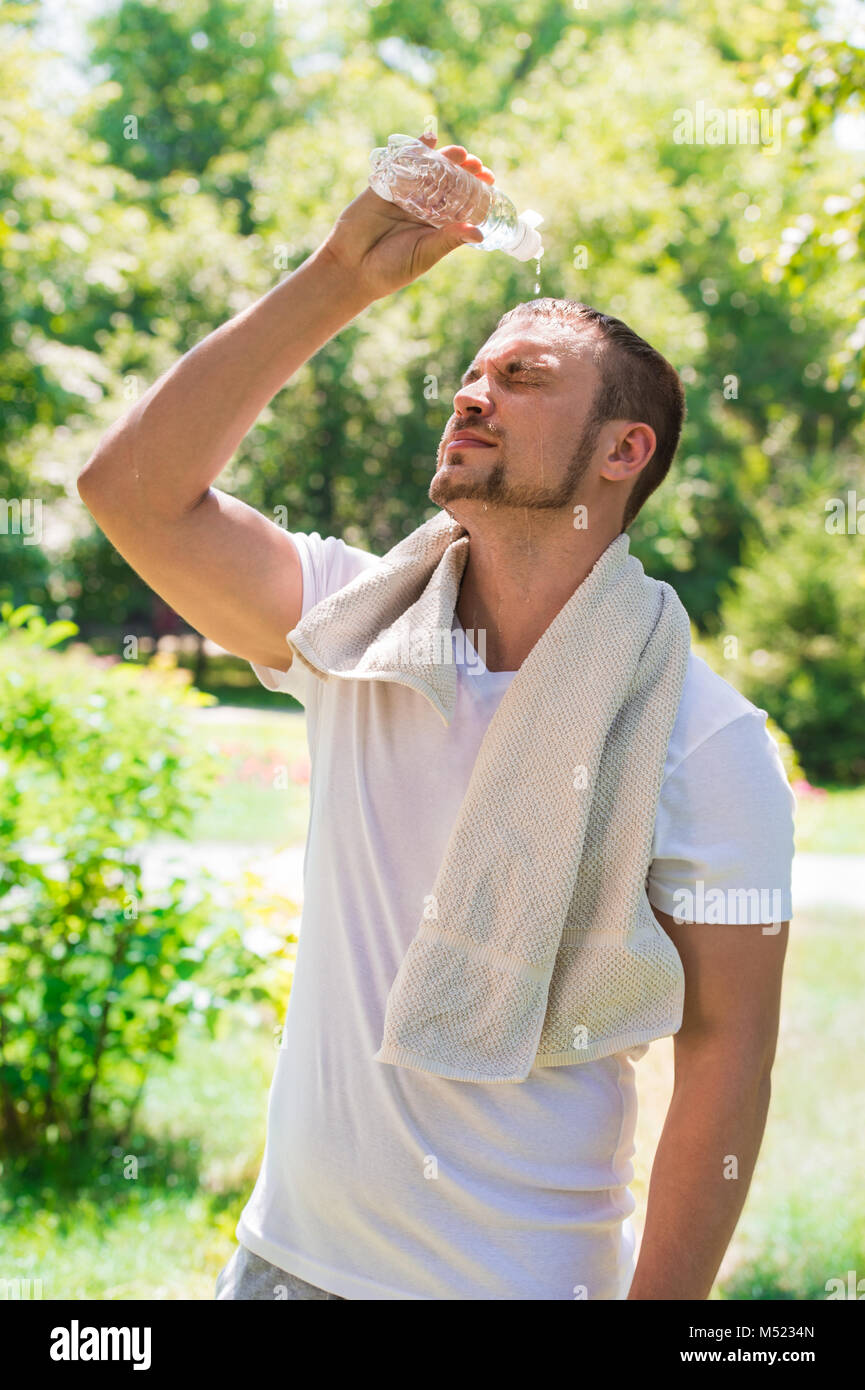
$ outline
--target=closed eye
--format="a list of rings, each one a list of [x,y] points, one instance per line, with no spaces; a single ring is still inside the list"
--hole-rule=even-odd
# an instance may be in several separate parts
[[[525,382],[535,383],[543,377],[543,368],[529,367],[515,359],[505,365],[504,369],[496,369],[498,375],[504,380],[511,382],[518,378]],[[461,387],[466,387],[478,378],[480,373],[477,368],[468,369],[461,381]]]
[[[521,369],[507,372],[506,380],[510,382],[516,381],[520,384],[534,384],[538,380],[537,375]]]

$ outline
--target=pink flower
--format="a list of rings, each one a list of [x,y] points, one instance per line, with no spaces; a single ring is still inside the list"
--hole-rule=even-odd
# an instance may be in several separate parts
[[[827,793],[826,789],[814,786],[804,778],[793,781],[791,785],[795,795],[800,798],[819,797],[825,797]]]

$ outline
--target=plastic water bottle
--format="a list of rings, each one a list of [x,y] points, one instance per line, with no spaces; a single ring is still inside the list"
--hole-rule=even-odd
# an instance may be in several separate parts
[[[492,185],[487,184],[417,138],[396,134],[389,137],[387,146],[374,149],[370,156],[370,185],[379,196],[393,202],[422,221],[439,228],[454,222],[470,222],[483,232],[483,242],[464,243],[482,250],[502,250],[519,261],[538,260],[543,254],[542,240],[537,228],[544,217],[529,209],[519,216],[510,199]]]

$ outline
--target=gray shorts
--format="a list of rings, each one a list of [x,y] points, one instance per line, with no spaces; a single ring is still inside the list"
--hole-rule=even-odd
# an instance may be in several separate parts
[[[258,1300],[273,1301],[296,1300],[345,1300],[273,1265],[256,1255],[240,1244],[218,1276],[215,1289],[215,1300]]]

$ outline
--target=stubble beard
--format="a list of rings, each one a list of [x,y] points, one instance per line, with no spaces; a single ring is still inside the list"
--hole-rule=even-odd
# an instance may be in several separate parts
[[[602,421],[593,416],[587,421],[564,475],[555,487],[547,487],[524,482],[514,483],[509,481],[506,455],[501,447],[495,464],[487,471],[473,476],[469,469],[460,474],[436,472],[430,485],[428,496],[432,502],[446,509],[449,503],[464,499],[481,502],[491,507],[543,510],[561,510],[571,505],[590,464]],[[451,452],[459,455],[459,448]]]

